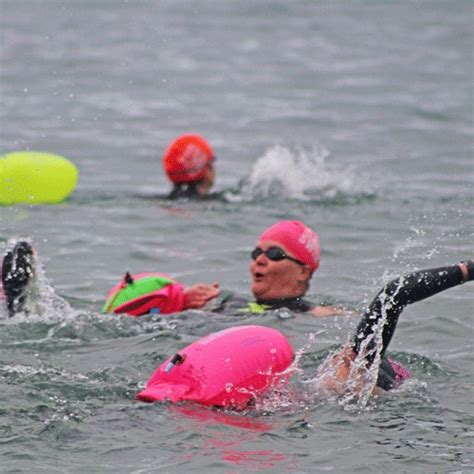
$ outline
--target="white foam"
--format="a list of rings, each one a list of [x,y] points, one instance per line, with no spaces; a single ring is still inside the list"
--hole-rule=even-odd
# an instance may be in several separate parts
[[[335,199],[339,196],[357,196],[369,194],[366,184],[362,185],[354,169],[344,168],[329,161],[329,151],[323,147],[307,149],[300,148],[292,149],[280,145],[276,145],[269,149],[256,161],[248,178],[242,183],[241,190],[242,197],[261,197],[265,198],[277,196],[305,200]]]

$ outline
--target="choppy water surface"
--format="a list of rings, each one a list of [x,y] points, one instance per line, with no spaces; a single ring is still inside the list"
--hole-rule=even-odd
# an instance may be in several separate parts
[[[153,316],[137,319],[99,314],[106,293],[125,271],[167,271],[186,284],[217,281],[226,289],[249,294],[248,258],[259,232],[279,218],[300,218],[320,233],[324,256],[309,293],[310,298],[361,310],[385,280],[411,269],[449,264],[472,256],[473,191],[472,136],[472,35],[472,2],[283,2],[7,1],[0,2],[0,153],[24,149],[47,151],[66,156],[77,164],[81,174],[77,189],[67,202],[58,206],[0,207],[0,239],[2,252],[9,238],[25,234],[33,239],[45,271],[39,282],[39,300],[33,314],[10,318],[0,309],[0,436],[1,470],[33,472],[318,472],[470,472],[474,467],[472,444],[472,288],[461,286],[405,310],[390,349],[395,358],[411,368],[415,378],[399,390],[363,405],[322,398],[310,383],[325,356],[355,329],[355,318],[320,319],[277,313],[233,319],[194,310],[166,318]],[[300,357],[291,395],[270,398],[248,413],[228,413],[191,406],[148,405],[133,399],[159,363],[200,336],[237,324],[264,324],[285,332]],[[170,203],[153,197],[169,189],[160,167],[160,155],[170,139],[188,130],[204,134],[216,150],[219,199],[196,203]]]

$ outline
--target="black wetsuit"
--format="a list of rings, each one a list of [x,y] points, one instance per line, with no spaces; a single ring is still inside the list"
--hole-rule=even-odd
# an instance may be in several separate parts
[[[203,194],[198,191],[198,183],[180,183],[175,185],[169,194],[165,195],[158,195],[152,197],[167,200],[179,200],[202,201],[225,200],[225,191],[215,192],[208,192]]]
[[[352,345],[354,352],[358,353],[363,346],[367,353],[366,357],[368,365],[371,365],[376,355],[377,346],[376,341],[378,324],[385,315],[381,338],[382,342],[381,357],[377,386],[386,390],[399,386],[400,378],[396,370],[398,365],[385,356],[386,350],[393,336],[400,314],[407,305],[417,302],[474,278],[474,262],[466,262],[468,275],[464,275],[458,265],[422,270],[394,279],[383,287],[378,293],[365,312],[357,328]],[[223,297],[219,305],[212,312],[240,314],[257,314],[286,307],[293,312],[302,313],[311,311],[316,305],[302,298],[291,298],[268,301],[250,301],[246,298],[228,294]]]
[[[190,183],[180,183],[174,184],[172,191],[168,194],[167,198],[172,200],[177,199],[183,198],[194,199],[201,198],[201,195],[198,189],[199,183],[197,182],[192,182]]]
[[[23,311],[27,295],[27,287],[34,274],[33,265],[33,249],[30,243],[24,240],[19,240],[12,248],[8,249],[2,261],[1,276],[2,285],[7,307],[8,315],[13,316],[16,312]]]
[[[282,308],[286,308],[293,312],[302,313],[311,311],[316,305],[300,297],[261,301],[252,301],[247,298],[230,293],[223,292],[217,307],[212,310],[212,312],[228,314],[234,314],[238,315],[245,314],[259,314],[264,312]]]
[[[387,348],[393,336],[400,314],[407,305],[423,300],[440,292],[468,281],[472,281],[474,277],[474,262],[465,262],[467,269],[467,274],[463,273],[458,265],[430,269],[417,271],[393,280],[382,288],[368,307],[357,328],[352,344],[352,349],[358,354],[362,348],[366,353],[367,364],[370,366],[375,358],[377,349],[376,344],[379,322],[384,321],[381,335],[382,347],[380,353],[382,360],[379,370],[378,386],[387,390],[397,385],[397,377],[391,363],[384,357]]]

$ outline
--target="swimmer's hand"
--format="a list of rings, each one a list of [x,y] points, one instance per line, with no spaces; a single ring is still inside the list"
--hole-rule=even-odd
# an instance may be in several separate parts
[[[210,300],[215,298],[220,294],[219,284],[216,282],[209,285],[207,284],[197,284],[185,289],[184,294],[184,305],[183,310],[190,309],[197,309],[201,308],[207,304]]]
[[[344,345],[337,353],[333,355],[322,364],[318,370],[319,376],[327,390],[337,395],[344,395],[348,393],[359,395],[371,382],[369,370],[364,364],[355,371],[353,365],[357,356],[353,349],[348,345]],[[372,395],[382,395],[383,389],[375,386],[372,390]]]
[[[463,261],[457,264],[461,272],[462,276],[462,282],[470,281],[474,280],[474,259],[471,260]]]

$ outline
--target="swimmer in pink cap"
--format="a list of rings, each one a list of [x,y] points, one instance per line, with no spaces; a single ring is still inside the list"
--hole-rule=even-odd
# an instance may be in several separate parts
[[[285,221],[278,222],[267,229],[260,235],[257,245],[251,253],[250,269],[252,280],[251,288],[254,296],[253,300],[227,292],[221,292],[218,283],[209,284],[201,283],[186,288],[177,282],[163,289],[158,273],[153,277],[159,286],[145,293],[141,292],[139,281],[143,283],[149,288],[149,276],[136,275],[132,280],[136,288],[132,288],[121,282],[113,288],[109,294],[104,310],[140,316],[146,314],[157,305],[161,314],[183,311],[187,309],[200,309],[205,306],[208,311],[228,314],[259,313],[283,307],[295,312],[311,313],[317,316],[335,315],[349,312],[333,307],[317,306],[303,298],[309,288],[309,282],[315,270],[319,267],[320,255],[319,239],[316,233],[300,221]],[[123,289],[131,299],[124,298]],[[122,294],[118,299],[117,293]]]
[[[282,220],[272,225],[261,234],[255,248],[251,253],[252,261],[250,265],[250,270],[252,278],[252,292],[258,303],[273,307],[278,306],[312,313],[318,316],[338,314],[344,311],[336,308],[316,306],[303,299],[309,288],[310,281],[313,274],[319,267],[321,251],[318,235],[301,221]]]
[[[214,312],[261,313],[265,311],[284,307],[296,312],[307,312],[317,316],[325,316],[348,313],[348,311],[338,308],[326,306],[317,306],[303,298],[308,291],[311,278],[319,266],[321,253],[318,235],[301,221],[282,220],[267,228],[260,236],[255,248],[251,253],[250,271],[252,279],[251,289],[256,301],[250,301],[231,295],[221,298],[218,307],[213,309]],[[217,285],[207,286],[209,296],[216,294]],[[200,284],[201,299],[207,287]],[[188,296],[189,300],[193,301],[192,292]]]
[[[252,291],[257,300],[262,302],[285,298],[301,297],[307,292],[312,274],[319,267],[320,257],[320,246],[317,234],[300,221],[280,221],[267,229],[261,234],[255,248],[251,253],[252,261],[250,267],[252,278]]]

